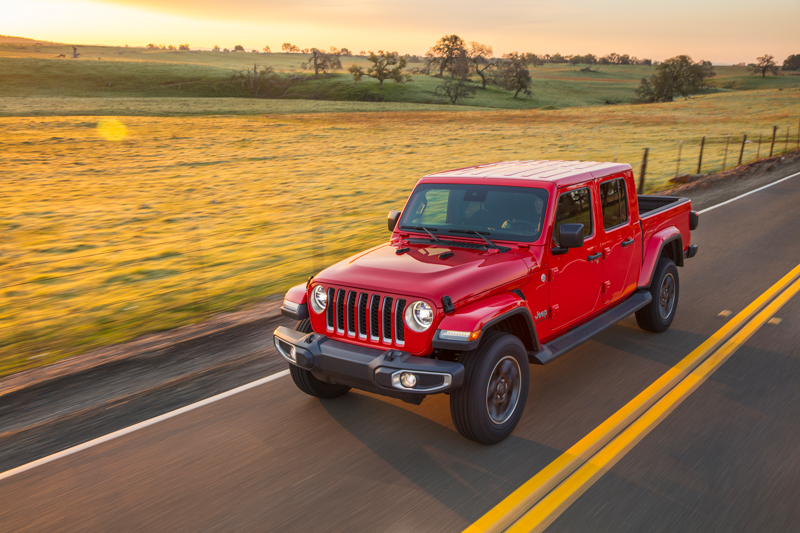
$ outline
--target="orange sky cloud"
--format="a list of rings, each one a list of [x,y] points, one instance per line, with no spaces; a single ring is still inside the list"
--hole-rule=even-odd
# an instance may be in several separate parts
[[[682,53],[719,63],[748,62],[767,52],[781,61],[791,53],[800,53],[800,43],[796,36],[796,21],[800,19],[800,3],[796,0],[763,0],[757,7],[759,14],[768,13],[762,23],[755,19],[756,5],[738,0],[675,0],[669,3],[631,0],[572,0],[550,1],[495,0],[491,2],[448,0],[433,3],[426,0],[349,0],[338,2],[309,0],[301,4],[271,0],[131,0],[89,2],[82,0],[28,0],[5,6],[0,33],[67,42],[142,45],[152,42],[168,44],[189,43],[195,48],[241,44],[250,49],[269,45],[276,51],[284,41],[304,47],[347,47],[355,51],[384,48],[407,53],[424,53],[441,35],[455,33],[469,41],[473,40],[492,45],[497,54],[513,51],[572,54],[617,52],[660,60]]]

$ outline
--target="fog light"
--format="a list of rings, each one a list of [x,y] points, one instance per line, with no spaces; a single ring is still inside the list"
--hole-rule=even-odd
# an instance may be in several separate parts
[[[407,388],[412,388],[417,384],[417,379],[415,375],[411,373],[404,372],[400,376],[400,381],[403,386]]]

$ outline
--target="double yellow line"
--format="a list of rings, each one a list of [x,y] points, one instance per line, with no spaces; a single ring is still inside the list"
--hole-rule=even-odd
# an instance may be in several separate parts
[[[789,300],[800,290],[800,265],[798,265],[698,347],[622,408],[466,529],[464,533],[542,531],[696,389]]]

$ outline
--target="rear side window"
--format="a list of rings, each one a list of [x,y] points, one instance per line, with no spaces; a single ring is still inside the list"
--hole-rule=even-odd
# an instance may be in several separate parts
[[[626,184],[622,178],[601,183],[599,189],[602,209],[604,229],[609,229],[624,224],[628,219]]]
[[[591,235],[593,230],[592,225],[591,198],[590,190],[588,187],[567,192],[560,195],[558,201],[553,239],[559,245],[560,226],[565,223],[580,223],[584,225],[584,237]]]

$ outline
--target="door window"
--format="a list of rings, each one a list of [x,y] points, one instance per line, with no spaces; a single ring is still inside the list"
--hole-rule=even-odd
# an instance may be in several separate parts
[[[591,199],[590,189],[586,187],[561,194],[558,201],[553,239],[557,245],[560,245],[558,237],[560,233],[560,225],[567,223],[580,223],[584,225],[584,236],[587,237],[593,233],[592,222]]]
[[[623,224],[628,221],[627,199],[625,181],[621,179],[615,179],[600,184],[600,192],[603,220],[603,225],[606,230]]]

